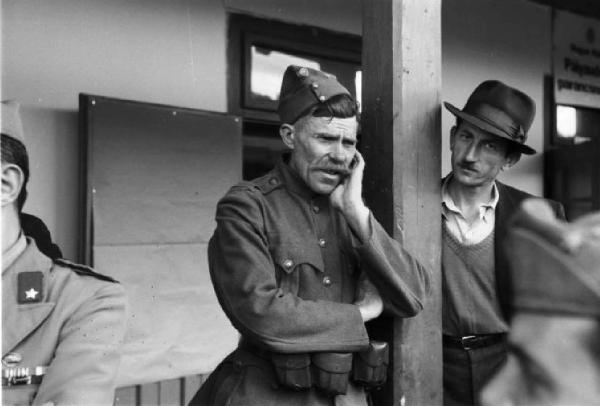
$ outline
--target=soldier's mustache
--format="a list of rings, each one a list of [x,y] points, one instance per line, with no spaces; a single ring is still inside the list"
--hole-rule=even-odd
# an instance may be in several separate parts
[[[341,176],[347,176],[351,173],[350,169],[347,168],[343,166],[335,165],[325,165],[314,168],[317,170],[329,172],[332,172],[340,175]]]

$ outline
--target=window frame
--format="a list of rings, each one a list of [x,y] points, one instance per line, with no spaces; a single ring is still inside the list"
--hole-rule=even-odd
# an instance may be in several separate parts
[[[254,45],[283,52],[287,52],[302,56],[319,57],[361,65],[362,43],[361,37],[357,35],[342,33],[306,25],[298,25],[233,13],[229,13],[228,76],[228,112],[242,116],[244,120],[261,121],[269,123],[278,123],[279,119],[275,110],[267,103],[262,103],[250,100],[249,96],[250,88],[250,80],[251,46]]]

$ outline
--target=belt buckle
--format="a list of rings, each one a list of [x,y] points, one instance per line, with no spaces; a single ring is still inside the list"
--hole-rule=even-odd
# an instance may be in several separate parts
[[[474,339],[477,338],[475,335],[469,335],[467,336],[462,336],[460,340],[462,345],[463,349],[467,350],[470,349],[469,343]]]

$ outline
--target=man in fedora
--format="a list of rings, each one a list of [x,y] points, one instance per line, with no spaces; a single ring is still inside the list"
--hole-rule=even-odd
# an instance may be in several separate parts
[[[365,322],[379,316],[384,308],[397,317],[412,317],[422,309],[428,285],[429,275],[400,244],[391,238],[373,216],[362,200],[362,180],[365,163],[357,148],[357,105],[348,91],[330,74],[305,67],[289,66],[283,75],[278,112],[281,120],[280,137],[290,150],[270,173],[260,178],[234,186],[219,202],[216,213],[217,227],[210,241],[208,251],[211,279],[221,306],[241,336],[239,347],[220,364],[196,394],[191,404],[200,405],[295,406],[368,405],[364,386],[380,383],[386,369],[379,345],[370,347]]]
[[[44,255],[34,239],[25,233],[23,226],[22,208],[27,196],[26,187],[29,177],[29,159],[17,102],[1,102],[1,119],[2,210],[1,214],[2,248],[2,404],[112,405],[114,401],[115,380],[120,360],[120,345],[125,332],[126,314],[126,302],[124,289],[110,277],[99,274],[84,266]],[[46,244],[50,241],[48,234]]]
[[[547,202],[536,199],[527,199],[511,222],[506,242],[513,280],[513,305],[515,313],[512,318],[508,341],[510,345],[508,362],[490,382],[482,392],[482,404],[486,406],[506,405],[521,406],[541,405],[548,406],[596,406],[600,399],[600,212],[594,212],[580,217],[570,224],[556,218]]]
[[[475,405],[481,388],[506,361],[506,336],[510,314],[510,278],[506,256],[502,249],[506,231],[506,223],[521,201],[531,195],[495,180],[500,171],[508,169],[519,161],[521,154],[535,154],[534,150],[526,144],[527,134],[535,115],[535,102],[524,93],[499,81],[489,80],[480,84],[473,92],[462,110],[448,103],[444,105],[456,118],[456,125],[451,129],[450,140],[452,172],[442,181],[443,248],[442,253],[443,285],[443,329],[444,405]],[[553,201],[552,207],[560,217],[564,217],[562,206]]]

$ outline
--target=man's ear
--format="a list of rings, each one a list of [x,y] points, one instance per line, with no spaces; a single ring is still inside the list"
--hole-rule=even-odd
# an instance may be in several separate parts
[[[286,146],[286,147],[290,149],[294,149],[295,131],[295,129],[293,125],[287,124],[282,124],[280,127],[279,132],[283,142]]]
[[[521,154],[521,153],[517,151],[518,152],[513,152],[509,153],[503,166],[502,165],[502,170],[506,170],[513,166],[520,160]]]
[[[2,179],[1,202],[2,206],[16,202],[23,186],[25,177],[23,172],[19,166],[12,164],[2,164]]]

